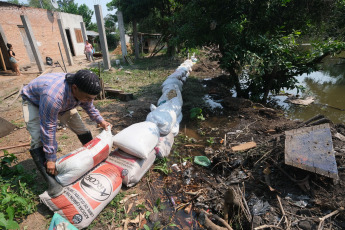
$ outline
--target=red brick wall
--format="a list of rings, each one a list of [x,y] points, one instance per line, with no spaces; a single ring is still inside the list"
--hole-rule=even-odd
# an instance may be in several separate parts
[[[51,57],[54,62],[58,61],[62,64],[61,57],[58,46],[59,41],[65,64],[67,61],[57,21],[58,13],[54,13],[43,9],[27,7],[5,6],[0,6],[0,24],[1,24],[8,42],[13,45],[13,49],[19,61],[20,66],[30,64],[30,60],[23,42],[18,25],[23,25],[20,16],[22,14],[26,15],[31,25],[36,41],[40,43],[39,49],[44,63],[47,56]]]

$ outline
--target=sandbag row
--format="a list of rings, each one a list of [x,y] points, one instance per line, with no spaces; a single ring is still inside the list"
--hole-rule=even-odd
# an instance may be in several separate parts
[[[155,162],[156,157],[167,157],[170,153],[174,140],[179,131],[179,125],[182,119],[182,109],[183,101],[181,91],[194,63],[190,60],[186,60],[162,84],[162,95],[158,101],[157,106],[151,105],[151,112],[146,116],[146,121],[134,124],[124,129],[117,134],[112,136],[110,129],[102,132],[94,139],[82,147],[59,159],[56,163],[56,168],[59,173],[56,177],[57,181],[65,186],[63,194],[54,198],[50,197],[46,191],[40,195],[41,201],[48,206],[50,210],[58,213],[79,229],[87,227],[113,198],[117,195],[121,188],[122,184],[128,187],[136,185]],[[111,152],[113,145],[117,146],[115,150]]]
[[[121,172],[124,185],[128,187],[135,186],[154,163],[156,156],[160,158],[167,157],[170,153],[174,141],[174,137],[179,133],[179,125],[182,120],[182,104],[183,106],[182,92],[183,82],[187,79],[194,63],[190,60],[187,60],[179,66],[174,73],[168,76],[161,86],[162,90],[162,94],[157,103],[157,106],[151,104],[150,108],[151,112],[146,116],[146,121],[134,124],[124,129],[114,136],[114,145],[119,148],[110,154],[106,162],[112,164],[118,168]]]

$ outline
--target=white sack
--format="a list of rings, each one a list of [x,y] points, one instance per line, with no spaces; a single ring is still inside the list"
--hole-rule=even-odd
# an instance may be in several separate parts
[[[112,138],[113,138],[110,127],[108,130],[103,131],[92,140],[82,147],[60,158],[56,162],[56,169],[58,173],[56,177],[57,181],[64,186],[68,185],[74,182],[94,167],[107,158],[112,148],[113,143]]]
[[[183,82],[181,80],[174,78],[169,78],[167,79],[163,82],[161,86],[162,88],[162,92],[164,92],[166,88],[166,86],[173,84],[178,86],[179,90],[182,91]]]
[[[176,122],[176,123],[173,127],[171,131],[171,133],[174,135],[172,136],[177,136],[179,132],[179,130],[180,124]]]
[[[122,182],[120,172],[117,167],[107,163],[102,163],[75,183],[64,188],[63,194],[55,198],[51,198],[46,191],[39,196],[41,200],[51,211],[56,212],[65,218],[76,227],[80,229],[88,227],[97,216],[113,198],[117,195],[121,188]]]
[[[112,152],[107,159],[106,162],[115,166],[120,170],[122,177],[122,182],[126,187],[131,187],[138,183],[145,174],[152,166],[156,158],[156,151],[154,150],[150,152],[147,159],[141,159],[128,154],[119,149]]]
[[[185,75],[188,71],[187,70],[184,66],[183,69],[178,69],[172,74],[167,77],[168,80],[169,78],[181,80]]]
[[[161,135],[165,135],[169,134],[173,126],[175,125],[177,116],[181,113],[181,109],[182,107],[177,97],[174,98],[159,106],[153,111],[148,114],[146,120],[155,123],[157,126]]]
[[[171,151],[172,146],[174,142],[174,135],[171,133],[169,133],[169,134],[163,137],[160,137],[159,142],[155,148],[156,152],[158,158],[168,157]]]
[[[177,97],[181,106],[183,105],[183,101],[181,92],[176,85],[172,84],[173,85],[168,85],[165,89],[165,90],[162,95],[159,99],[157,103],[158,107],[159,106],[172,99],[175,97]]]
[[[148,121],[137,123],[124,129],[117,134],[113,138],[114,144],[119,148],[129,154],[137,157],[143,159],[147,159],[149,154],[154,148],[157,144],[160,136],[158,127],[155,123]]]

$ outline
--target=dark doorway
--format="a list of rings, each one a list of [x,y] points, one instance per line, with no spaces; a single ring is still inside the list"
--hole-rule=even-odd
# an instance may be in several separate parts
[[[0,70],[6,70],[11,69],[11,65],[9,61],[9,57],[7,49],[7,47],[1,34],[0,35]]]
[[[75,55],[73,44],[71,38],[70,30],[68,29],[64,30],[66,31],[66,34],[68,42],[72,56],[76,56]]]

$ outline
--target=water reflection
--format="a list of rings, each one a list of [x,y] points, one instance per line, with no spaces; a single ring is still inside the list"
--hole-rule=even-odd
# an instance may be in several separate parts
[[[293,119],[297,119],[306,120],[318,114],[322,114],[333,121],[335,123],[345,123],[345,112],[334,108],[345,109],[345,59],[339,58],[327,58],[321,65],[321,70],[312,73],[308,75],[304,74],[298,77],[299,84],[307,88],[303,95],[311,95],[315,97],[315,103],[308,106],[301,106],[289,104],[283,101],[288,97],[284,96],[275,96],[274,98],[280,107],[284,109],[289,117]],[[293,90],[286,90],[285,93],[297,94],[297,89]]]

